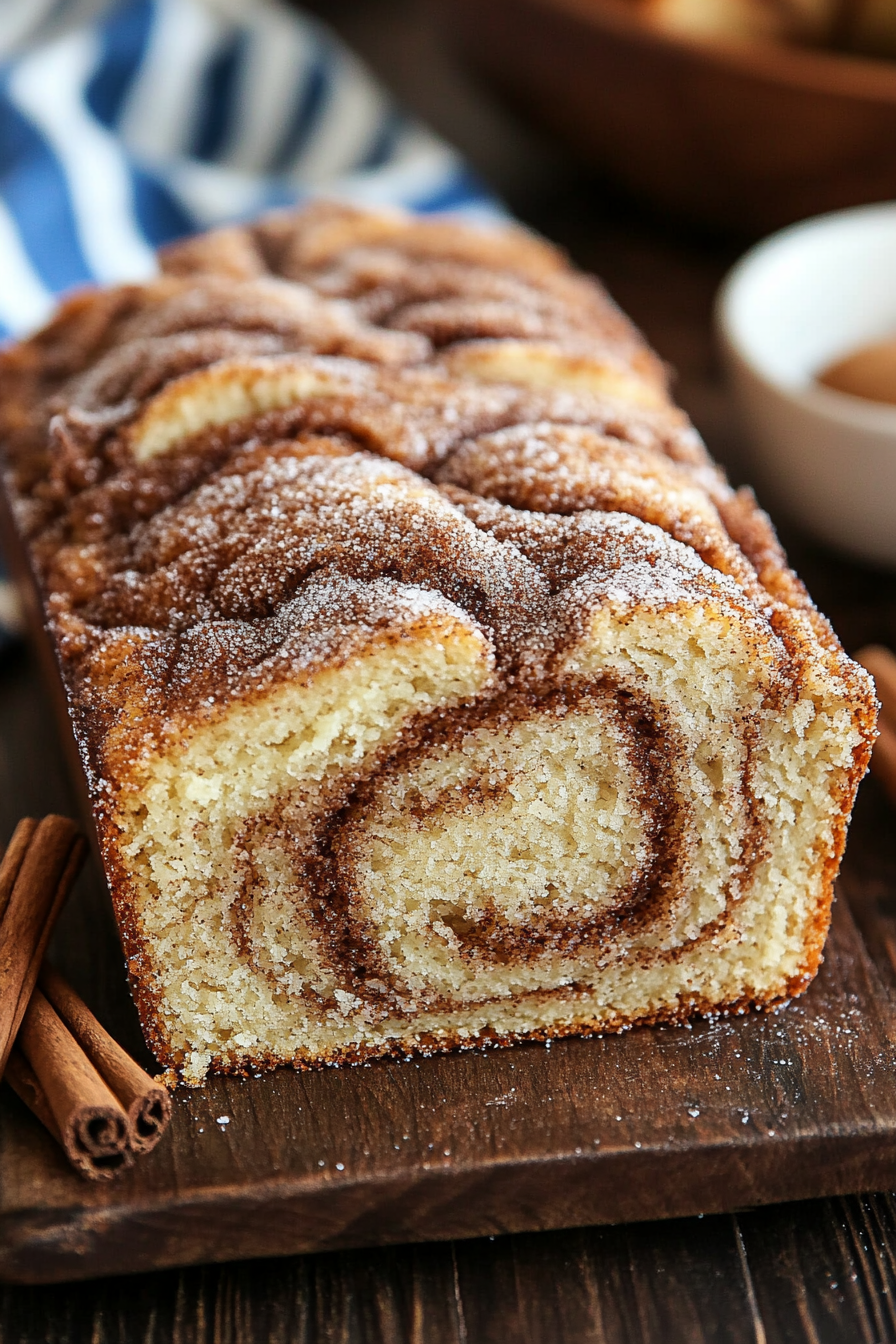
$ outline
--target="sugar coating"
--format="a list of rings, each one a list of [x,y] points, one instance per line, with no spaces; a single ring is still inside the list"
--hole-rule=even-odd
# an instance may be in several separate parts
[[[519,230],[488,230],[326,204],[193,239],[167,251],[159,281],[74,297],[41,334],[0,356],[6,388],[0,423],[8,487],[30,549],[59,656],[141,1019],[158,1058],[195,1083],[211,1068],[237,1070],[598,1030],[778,1001],[804,989],[820,960],[849,811],[871,747],[875,705],[867,675],[848,660],[784,559],[770,525],[747,492],[733,492],[668,394],[663,367],[597,283],[575,273],[553,249]]]

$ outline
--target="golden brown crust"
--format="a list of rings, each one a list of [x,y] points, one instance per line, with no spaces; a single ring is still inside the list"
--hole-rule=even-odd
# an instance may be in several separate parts
[[[62,664],[138,1005],[153,1048],[166,1063],[176,1063],[121,854],[114,789],[134,786],[138,761],[192,724],[213,722],[229,707],[348,660],[360,640],[400,638],[397,613],[440,603],[469,617],[494,649],[496,668],[486,718],[534,696],[543,709],[594,605],[614,603],[620,590],[646,609],[672,613],[698,597],[716,605],[775,667],[773,696],[788,704],[815,667],[837,684],[858,737],[851,766],[837,781],[833,842],[817,855],[817,904],[807,924],[802,968],[772,995],[758,989],[725,1006],[692,997],[653,1016],[670,1022],[798,993],[817,969],[829,918],[831,888],[874,729],[874,702],[865,673],[851,664],[784,558],[773,529],[749,492],[731,492],[684,416],[668,399],[665,369],[596,282],[574,273],[555,250],[519,230],[480,231],[326,204],[188,241],[163,254],[163,276],[150,284],[73,297],[43,332],[0,356],[0,427],[7,488],[31,550]],[[329,849],[348,865],[353,822],[373,786],[360,774]],[[742,882],[769,849],[763,827],[746,817]],[[410,726],[379,763],[384,772],[428,732]],[[744,723],[743,809],[752,807],[750,724]],[[598,1027],[586,1019],[525,1034],[539,1039]],[[408,1049],[407,1037],[395,1045],[335,1052],[344,1060]],[[444,735],[474,712],[464,705],[439,720]],[[414,1044],[423,1051],[469,1044],[451,1036]],[[647,904],[663,887],[658,868],[643,889]],[[599,1030],[622,1030],[628,1020],[609,1016]],[[611,710],[621,721],[634,712],[626,699]]]

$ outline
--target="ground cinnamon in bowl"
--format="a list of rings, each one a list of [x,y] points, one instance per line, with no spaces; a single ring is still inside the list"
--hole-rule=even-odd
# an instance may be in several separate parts
[[[896,336],[865,345],[830,363],[817,376],[817,382],[836,391],[880,403],[896,404]]]

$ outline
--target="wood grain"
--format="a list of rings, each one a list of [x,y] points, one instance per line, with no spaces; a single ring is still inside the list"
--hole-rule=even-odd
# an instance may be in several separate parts
[[[896,1338],[896,1211],[892,1197],[871,1195],[849,1200],[832,1200],[816,1206],[816,1216],[810,1221],[798,1206],[752,1213],[740,1219],[746,1255],[750,1264],[758,1308],[768,1336],[773,1339],[848,1340],[852,1344],[872,1344]]]
[[[449,1244],[418,1245],[196,1268],[56,1287],[6,1289],[0,1296],[0,1340],[7,1344],[42,1340],[55,1344],[304,1344],[578,1344],[804,1344],[881,1344],[896,1337],[892,1306],[896,1290],[892,1251],[896,1234],[896,1200],[887,1194],[792,1205],[732,1216],[514,1236]]]

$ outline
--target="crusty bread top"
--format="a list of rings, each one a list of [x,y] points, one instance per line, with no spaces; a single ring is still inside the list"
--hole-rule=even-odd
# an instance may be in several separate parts
[[[487,229],[322,204],[187,241],[166,251],[158,281],[73,296],[46,329],[0,356],[5,395],[0,412],[6,483],[31,550],[73,684],[110,687],[133,645],[143,678],[165,695],[165,712],[195,712],[215,678],[239,695],[248,670],[270,659],[296,624],[305,630],[302,591],[323,575],[366,585],[383,577],[440,592],[480,621],[507,670],[528,656],[554,579],[526,558],[522,532],[563,556],[558,575],[575,564],[614,569],[664,565],[682,580],[701,562],[788,641],[795,659],[820,658],[849,682],[865,717],[873,713],[867,681],[849,663],[785,560],[770,525],[747,492],[733,492],[668,394],[665,368],[596,282],[574,271],[555,249],[517,228]],[[335,658],[339,640],[319,611],[314,626],[323,656]],[[595,512],[607,516],[586,545]]]

